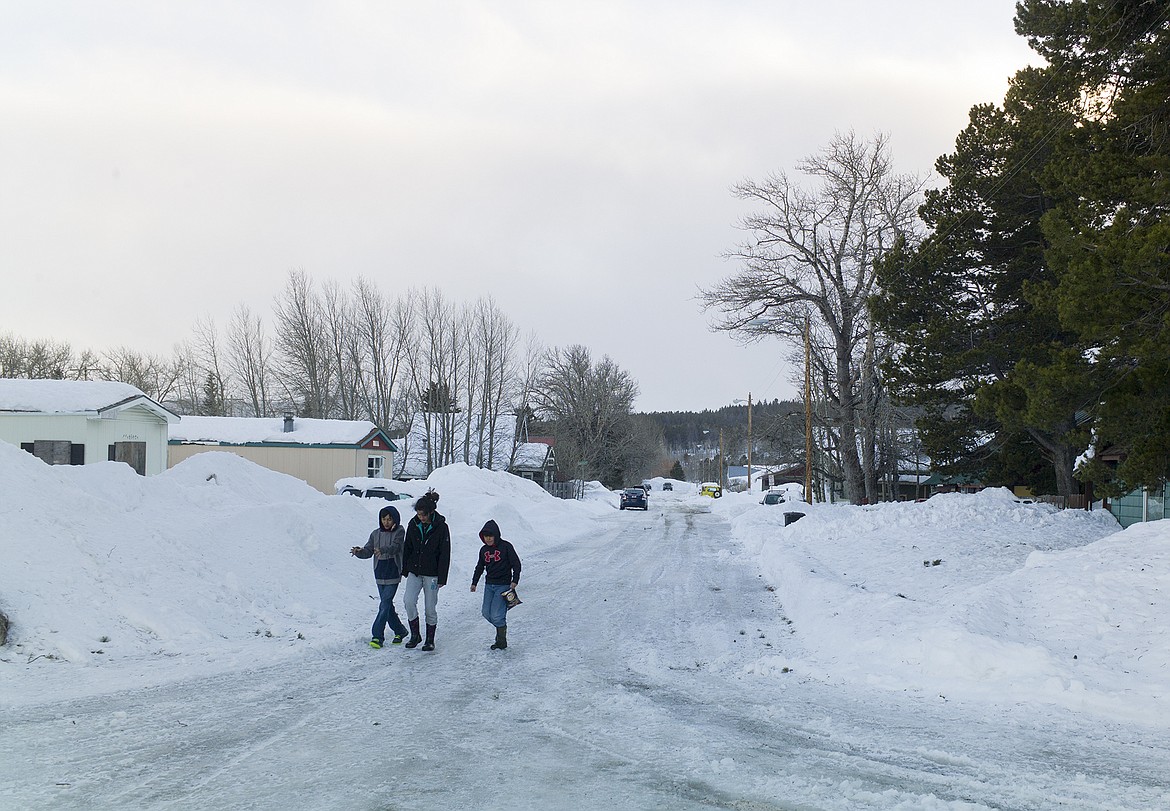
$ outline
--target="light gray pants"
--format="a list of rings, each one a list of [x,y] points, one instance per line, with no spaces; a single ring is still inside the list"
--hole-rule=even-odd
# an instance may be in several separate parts
[[[417,620],[419,616],[417,602],[421,591],[424,596],[425,624],[430,625],[437,625],[437,603],[439,586],[437,576],[422,576],[411,573],[405,579],[404,606],[408,620]]]

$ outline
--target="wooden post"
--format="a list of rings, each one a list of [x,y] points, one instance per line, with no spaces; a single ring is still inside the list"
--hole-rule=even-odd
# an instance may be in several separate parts
[[[720,477],[718,477],[718,482],[720,482],[720,487],[728,487],[728,477],[723,471],[723,428],[720,428]]]
[[[752,491],[752,479],[751,475],[752,465],[752,397],[749,391],[748,402],[747,439],[748,446],[747,449],[747,475],[748,489],[749,495]]]
[[[812,503],[812,422],[811,397],[811,360],[810,337],[810,321],[806,313],[804,335],[805,361],[805,429],[806,451],[805,499],[807,503]]]

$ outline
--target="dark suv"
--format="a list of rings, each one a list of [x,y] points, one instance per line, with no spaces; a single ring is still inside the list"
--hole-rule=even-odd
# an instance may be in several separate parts
[[[648,498],[645,490],[640,487],[631,487],[623,490],[620,495],[620,500],[619,509],[623,510],[627,508],[640,508],[644,510],[648,510]]]

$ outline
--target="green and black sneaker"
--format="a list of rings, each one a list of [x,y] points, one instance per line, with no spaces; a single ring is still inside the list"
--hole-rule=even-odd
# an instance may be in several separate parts
[[[392,642],[393,645],[401,645],[406,637],[405,633],[402,634],[397,634],[393,637]]]
[[[383,647],[382,640],[375,638],[370,640],[369,645],[372,648],[376,649],[380,649]]]

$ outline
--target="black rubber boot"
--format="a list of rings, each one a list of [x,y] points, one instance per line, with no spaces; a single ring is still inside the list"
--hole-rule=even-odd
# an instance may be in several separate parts
[[[426,640],[422,649],[425,651],[433,651],[435,648],[434,640],[435,636],[436,626],[428,624],[426,627]]]
[[[491,647],[492,650],[501,650],[507,648],[507,625],[496,627],[496,641]]]
[[[406,648],[416,648],[422,640],[420,629],[419,618],[409,620],[409,624],[411,635],[409,640],[405,645]]]

